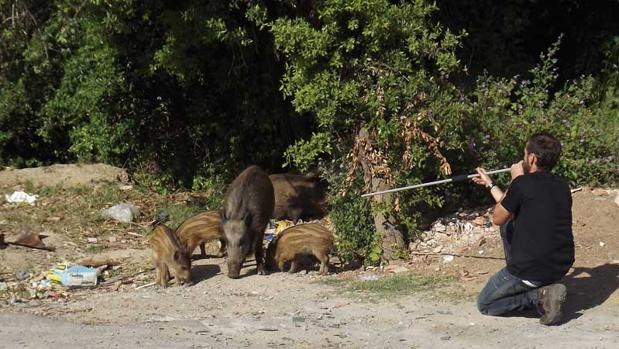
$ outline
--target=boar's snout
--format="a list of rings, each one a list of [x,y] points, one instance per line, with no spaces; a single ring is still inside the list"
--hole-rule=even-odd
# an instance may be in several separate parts
[[[237,263],[228,263],[228,277],[234,279],[238,279],[240,276],[240,272],[241,266]]]
[[[177,275],[176,279],[178,284],[180,285],[189,286],[193,285],[193,282],[190,273],[184,273],[184,276],[183,274],[179,275]]]

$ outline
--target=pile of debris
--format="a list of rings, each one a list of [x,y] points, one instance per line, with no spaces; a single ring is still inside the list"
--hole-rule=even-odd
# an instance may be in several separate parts
[[[32,300],[38,300],[49,299],[59,301],[68,301],[69,293],[63,287],[52,282],[45,277],[45,273],[33,276],[26,272],[17,272],[14,279],[10,281],[0,281],[0,305],[4,302],[11,304],[26,303]]]
[[[491,208],[486,210],[458,212],[449,216],[440,218],[433,222],[430,229],[421,233],[418,237],[409,244],[409,250],[414,253],[423,254],[441,254],[445,255],[454,254],[461,254],[466,251],[476,250],[478,255],[484,255],[483,247],[489,240],[500,240],[500,236],[498,232],[498,226],[494,226],[491,221]]]

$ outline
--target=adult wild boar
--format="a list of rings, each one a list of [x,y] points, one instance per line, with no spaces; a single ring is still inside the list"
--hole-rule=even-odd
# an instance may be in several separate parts
[[[275,198],[274,219],[278,220],[285,219],[291,220],[296,222],[300,219],[305,220],[322,218],[325,214],[325,201],[327,185],[316,176],[309,176],[289,174],[274,174],[269,176],[274,188]]]
[[[265,275],[264,266],[262,241],[266,227],[273,214],[274,204],[274,193],[272,184],[267,174],[257,166],[250,166],[239,175],[231,184],[225,194],[222,211],[222,226],[226,243],[228,271],[229,278],[238,278],[244,261],[250,251],[254,249],[258,275]]]

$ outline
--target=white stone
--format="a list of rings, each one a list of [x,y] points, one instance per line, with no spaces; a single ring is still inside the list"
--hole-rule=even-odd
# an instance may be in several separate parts
[[[446,231],[446,226],[439,222],[438,222],[433,226],[433,230],[437,232],[442,232]]]

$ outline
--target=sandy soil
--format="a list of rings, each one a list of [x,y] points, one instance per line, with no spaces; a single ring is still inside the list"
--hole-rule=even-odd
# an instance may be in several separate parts
[[[370,271],[352,270],[321,277],[314,272],[292,274],[276,272],[266,276],[254,275],[254,264],[248,263],[240,280],[226,278],[224,259],[212,258],[195,261],[193,271],[197,284],[191,287],[135,288],[152,281],[155,272],[147,272],[134,278],[133,283],[117,287],[107,286],[89,290],[72,291],[69,298],[56,301],[49,299],[15,303],[0,303],[0,348],[37,348],[44,347],[77,348],[143,347],[196,348],[250,347],[314,348],[318,347],[347,348],[375,347],[388,348],[619,348],[619,207],[613,202],[618,192],[611,190],[606,195],[586,189],[574,194],[573,213],[577,260],[572,272],[563,280],[569,290],[564,324],[554,327],[541,326],[533,313],[509,317],[491,317],[479,315],[473,298],[489,277],[503,266],[502,260],[458,257],[451,263],[444,263],[441,256],[416,257],[399,263],[411,273],[423,275],[450,276],[456,280],[439,289],[396,296],[348,290],[348,280],[357,280],[370,274],[383,279],[391,276],[379,270]],[[4,271],[8,273],[24,269],[18,254],[28,254],[29,267],[37,264],[43,267],[56,261],[59,253],[68,259],[72,253],[86,254],[82,249],[69,244],[56,252],[10,249],[0,251]],[[148,267],[147,252],[141,241],[129,245],[136,250],[120,249],[138,269]],[[502,257],[496,228],[488,232],[485,256]],[[64,246],[62,229],[57,229],[54,237],[59,245]],[[11,207],[3,207],[1,213],[10,216]],[[477,247],[462,253],[475,256]]]
[[[86,185],[103,182],[113,182],[118,180],[125,181],[128,179],[127,173],[122,169],[104,164],[86,164],[82,165],[64,164],[56,164],[54,165],[34,168],[14,169],[5,169],[0,171],[0,186],[15,185],[29,182],[33,185],[38,186],[54,186],[61,183],[65,186]]]

